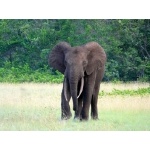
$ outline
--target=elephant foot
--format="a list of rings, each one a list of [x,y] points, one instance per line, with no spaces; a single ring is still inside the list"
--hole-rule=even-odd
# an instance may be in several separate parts
[[[88,118],[84,119],[86,118],[82,119],[84,118],[81,118],[80,121],[85,122],[89,120]]]
[[[86,116],[83,117],[83,116],[79,119],[82,121],[88,121],[89,119],[89,117],[88,116],[84,117]]]
[[[97,111],[95,112],[92,111],[91,114],[91,119],[96,120],[100,120],[98,119],[98,115]]]
[[[84,121],[88,121],[89,119],[89,117],[88,112],[84,112],[82,111],[81,115],[81,119],[80,120]]]
[[[81,121],[80,120],[80,117],[74,117],[74,121],[77,122]]]
[[[68,120],[72,117],[66,117],[68,116],[64,117],[61,117],[61,120]]]
[[[81,116],[80,113],[77,112],[77,114],[75,111],[74,120],[79,121],[81,120]]]
[[[78,121],[76,122],[83,121],[87,121],[89,120],[84,118],[84,120],[82,117],[74,117],[74,121]]]
[[[98,116],[92,116],[91,118],[94,120],[99,120]]]
[[[71,118],[72,116],[71,112],[70,114],[62,114],[61,116],[61,120],[67,120]]]

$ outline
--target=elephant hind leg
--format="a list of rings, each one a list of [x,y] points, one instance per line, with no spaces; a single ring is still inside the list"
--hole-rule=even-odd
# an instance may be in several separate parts
[[[97,100],[94,95],[93,97],[92,95],[91,108],[91,118],[95,120],[99,119],[98,118],[98,111],[97,104]]]
[[[95,120],[98,119],[98,110],[97,106],[98,100],[98,96],[100,85],[96,85],[98,86],[95,86],[92,97],[91,104],[91,118]]]
[[[96,120],[97,118],[98,120],[98,110],[97,106],[98,102],[98,96],[100,88],[100,86],[103,76],[104,72],[104,68],[103,68],[97,72],[97,74],[94,88],[91,102],[91,118]]]

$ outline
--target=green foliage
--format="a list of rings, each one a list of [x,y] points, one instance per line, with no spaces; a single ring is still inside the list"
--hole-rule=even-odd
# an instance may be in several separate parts
[[[137,90],[123,90],[113,89],[113,91],[111,92],[106,92],[102,91],[98,94],[101,96],[115,96],[119,95],[124,96],[132,96],[139,95],[143,96],[147,94],[150,94],[150,87],[146,87],[148,88],[140,88]]]
[[[106,71],[104,79],[106,81],[119,81],[117,80],[126,81],[150,81],[150,20],[143,19],[141,20],[101,20],[66,20],[62,19],[46,20],[47,19],[41,20],[27,20],[29,19],[23,20],[5,20],[1,19],[0,22],[0,62],[1,72],[8,75],[7,76],[7,79],[2,77],[6,77],[1,73],[0,79],[1,77],[1,82],[5,81],[10,78],[16,81],[15,76],[20,77],[20,73],[24,72],[23,76],[30,76],[30,79],[23,78],[21,81],[28,81],[41,80],[45,82],[48,80],[47,73],[55,74],[54,70],[50,72],[48,66],[47,69],[42,69],[48,64],[47,62],[48,54],[54,45],[61,41],[65,41],[70,43],[73,46],[85,44],[86,42],[93,41],[100,43],[105,50],[107,54],[107,58]],[[10,66],[8,70],[6,70],[6,63],[10,63]],[[56,82],[58,78],[58,75],[56,75]],[[7,72],[4,73],[4,69]],[[30,68],[25,68],[28,66]]]
[[[45,68],[34,71],[30,68],[28,64],[26,64],[17,68],[13,67],[10,66],[12,65],[8,62],[6,62],[4,68],[0,68],[0,82],[7,82],[16,83],[29,82],[33,82],[37,83],[40,82],[44,83],[48,82],[53,83],[62,83],[63,79],[63,75],[58,72],[55,73],[55,75],[51,75],[50,72],[49,70],[48,72],[48,66],[44,66],[44,67]]]

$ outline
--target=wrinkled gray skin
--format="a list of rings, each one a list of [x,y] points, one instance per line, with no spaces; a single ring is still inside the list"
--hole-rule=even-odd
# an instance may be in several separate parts
[[[70,109],[70,107],[69,102],[72,96],[73,104],[73,110],[75,111],[75,115],[74,118],[77,119],[84,120],[88,120],[89,118],[89,114],[90,104],[91,106],[91,118],[94,119],[98,119],[98,112],[97,107],[98,95],[102,78],[103,78],[106,59],[106,55],[103,49],[98,43],[94,42],[90,42],[84,45],[75,47],[71,47],[68,43],[64,42],[60,42],[54,47],[49,55],[49,57],[48,61],[50,66],[64,74],[64,79],[62,92],[61,97],[61,119],[69,119],[72,115]]]

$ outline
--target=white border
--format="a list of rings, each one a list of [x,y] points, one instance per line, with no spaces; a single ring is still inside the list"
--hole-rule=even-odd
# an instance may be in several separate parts
[[[96,0],[86,0],[88,1],[82,0],[35,0],[2,0],[2,2],[0,2],[0,18],[3,19],[148,19],[150,18],[149,13],[150,15],[149,8],[149,0]]]
[[[137,1],[133,0],[120,1],[114,0],[105,0],[101,1],[95,0],[90,1],[80,0],[73,1],[71,0],[52,0],[54,1],[46,0],[39,1],[31,0],[2,0],[0,6],[0,19],[121,19],[150,19],[149,12],[149,5],[148,0]],[[77,149],[91,150],[98,149],[113,149],[117,150],[124,149],[136,149],[150,150],[149,138],[150,140],[150,132],[119,132],[102,132],[96,131],[92,132],[86,131],[88,132],[53,132],[55,131],[49,132],[22,132],[24,131],[16,132],[8,132],[0,131],[0,147],[5,150],[10,149],[20,150],[21,149],[45,149],[66,149],[64,150]]]
[[[105,131],[99,132],[101,131],[95,131],[93,132],[89,131],[75,132],[77,131],[71,132],[47,132],[41,132],[37,131],[31,132],[27,131],[7,132],[2,132],[4,131],[0,132],[0,139],[1,143],[0,146],[3,150],[12,149],[18,150],[23,149],[33,150],[34,149],[38,150],[39,149],[45,150],[56,149],[62,149],[69,150],[73,149],[90,150],[100,149],[107,150],[113,149],[118,150],[135,150],[133,149],[138,150],[138,149],[145,150],[149,150],[150,148],[149,140],[150,138],[150,133],[148,132],[140,132],[142,131],[134,132],[118,132],[110,131],[112,132]]]

